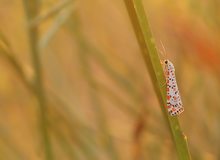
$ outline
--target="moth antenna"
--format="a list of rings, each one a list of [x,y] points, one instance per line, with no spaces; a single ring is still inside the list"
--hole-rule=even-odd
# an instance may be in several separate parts
[[[160,39],[161,46],[162,44],[163,52],[166,58],[166,53],[167,53],[165,48],[161,40]]]

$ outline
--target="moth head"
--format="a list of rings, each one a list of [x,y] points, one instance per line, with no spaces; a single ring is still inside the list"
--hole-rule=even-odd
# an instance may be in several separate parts
[[[173,63],[167,59],[166,58],[163,62],[164,67],[170,70],[175,70]]]
[[[171,62],[167,59],[163,60],[163,62],[164,65],[169,65],[170,63]]]

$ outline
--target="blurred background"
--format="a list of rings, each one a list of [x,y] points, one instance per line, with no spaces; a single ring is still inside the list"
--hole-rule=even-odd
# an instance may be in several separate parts
[[[67,160],[159,160],[177,160],[176,151],[166,123],[161,111],[146,68],[123,0],[51,0],[41,1],[37,13],[31,13],[23,0],[0,0],[0,122],[0,160],[43,160],[46,155],[50,155],[48,159]],[[158,49],[162,50],[161,40],[166,49],[166,55],[160,54],[161,59],[167,58],[175,64],[177,80],[185,109],[185,111],[179,118],[182,129],[187,137],[191,154],[193,160],[220,160],[220,118],[219,114],[220,110],[220,28],[220,2],[216,0],[188,0],[184,1],[164,0],[143,0],[148,18]],[[38,75],[42,75],[43,88],[41,97],[34,87]],[[39,72],[35,72],[36,63],[33,62],[35,50],[40,59]],[[38,102],[44,100],[43,104]]]

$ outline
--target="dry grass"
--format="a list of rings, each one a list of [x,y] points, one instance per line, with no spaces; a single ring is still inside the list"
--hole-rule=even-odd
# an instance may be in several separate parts
[[[101,160],[108,159],[127,160],[140,159],[163,160],[178,159],[170,133],[165,121],[148,74],[130,21],[125,4],[121,1],[104,1],[76,0],[60,2],[54,0],[44,1],[39,7],[39,11],[32,17],[25,9],[22,1],[15,1],[11,2],[0,0],[0,16],[1,22],[0,35],[0,97],[1,101],[0,114],[0,159],[8,160],[15,159],[58,159]],[[161,48],[160,41],[166,46],[168,58],[174,62],[181,94],[186,111],[179,118],[182,129],[188,138],[191,155],[193,160],[216,160],[220,158],[219,149],[219,108],[220,104],[219,93],[220,82],[219,69],[220,59],[219,54],[220,50],[218,46],[219,28],[218,9],[220,5],[217,0],[206,2],[184,1],[175,2],[145,1],[145,8],[157,48]],[[38,40],[31,45],[29,39],[34,37],[29,32],[29,27],[34,25],[38,27]],[[39,121],[43,117],[49,121],[41,123],[41,127],[46,125],[46,132],[39,127]],[[47,102],[41,106],[42,111],[39,115],[39,103],[43,99]],[[33,45],[38,50],[33,59]],[[26,16],[31,17],[28,25]],[[42,136],[51,141],[42,140]],[[41,75],[37,82],[35,77]],[[37,68],[40,63],[40,74]],[[35,87],[42,90],[37,92]],[[34,60],[38,61],[32,66]],[[47,145],[48,150],[44,150]]]

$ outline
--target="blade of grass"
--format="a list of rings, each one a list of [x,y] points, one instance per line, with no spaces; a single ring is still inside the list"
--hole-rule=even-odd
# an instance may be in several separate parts
[[[72,4],[71,3],[74,1],[72,0],[63,0],[65,1],[60,1],[59,3],[54,6],[50,8],[50,10],[39,16],[38,16],[30,22],[30,25],[31,27],[36,26],[40,24],[44,21],[54,16],[61,11],[63,11],[61,10],[68,6]]]
[[[39,105],[39,118],[40,128],[42,136],[43,146],[45,157],[45,159],[50,160],[54,159],[53,157],[52,148],[51,144],[48,130],[47,107],[45,93],[43,85],[42,74],[40,58],[39,54],[38,43],[38,38],[39,34],[38,29],[37,27],[29,27],[28,30],[28,36],[30,43],[29,43],[31,51],[32,63],[35,74],[34,81],[34,85],[36,93],[36,97],[38,101]],[[35,0],[29,1],[23,0],[24,6],[26,13],[28,23],[30,23],[32,19],[36,17],[39,11],[40,2],[39,0]]]
[[[13,56],[12,52],[9,47],[9,46],[8,42],[7,45],[6,45],[8,49],[7,50],[3,48],[0,44],[0,57],[1,55],[4,59],[5,57],[5,60],[9,62],[20,78],[22,82],[25,86],[26,87],[30,90],[32,91],[30,92],[35,92],[34,89],[33,85],[30,83],[26,77],[26,76],[21,66],[18,62],[16,58]]]
[[[69,8],[69,7],[65,9],[67,10],[64,10],[58,14],[58,15],[54,22],[45,34],[41,39],[39,42],[39,46],[40,50],[43,50],[49,43],[51,39],[55,36],[58,31],[67,20],[68,20],[72,13],[74,9],[73,7]]]
[[[154,42],[146,16],[142,2],[142,0],[124,0],[125,3],[136,34],[142,53],[144,59],[148,69],[155,90],[160,103],[161,108],[167,121],[177,150],[179,160],[190,160],[190,154],[188,149],[187,140],[186,136],[183,133],[179,124],[178,118],[169,116],[167,112],[165,107],[166,105],[166,91],[164,87],[162,87],[162,84],[165,84],[165,78],[163,74],[163,70],[160,61]]]

